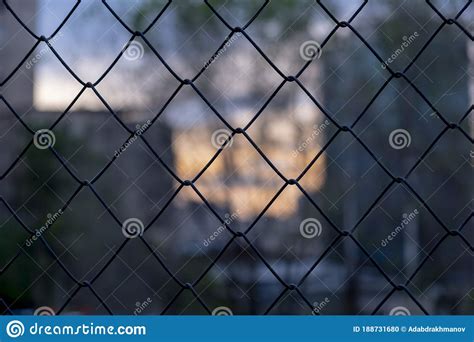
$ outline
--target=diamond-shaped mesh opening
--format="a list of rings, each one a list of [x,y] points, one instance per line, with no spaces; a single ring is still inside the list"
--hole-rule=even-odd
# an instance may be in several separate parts
[[[444,301],[446,305],[446,309],[436,309],[436,314],[445,314],[449,312],[459,313],[462,306],[469,305],[469,296],[465,298],[471,289],[470,285],[461,280],[466,276],[468,271],[463,268],[463,264],[473,256],[473,252],[461,241],[448,238],[441,243],[434,253],[430,253],[422,270],[413,279],[408,288],[419,301],[422,306],[427,308],[428,312],[431,312],[429,306],[433,305],[432,311],[435,307],[433,297],[437,297],[435,293],[443,286],[446,290],[438,299]],[[455,249],[462,251],[454,255],[449,255],[446,251]]]
[[[198,293],[207,301],[218,303],[231,309],[237,314],[257,314],[270,305],[276,294],[284,288],[278,281],[274,274],[270,271],[262,261],[253,248],[249,246],[247,242],[240,240],[233,242],[219,260],[213,267],[197,288]],[[265,284],[270,284],[272,291],[255,297],[255,294],[260,292]]]
[[[413,185],[431,209],[446,225],[452,229],[458,228],[468,216],[472,214],[472,196],[465,196],[458,191],[463,187],[473,187],[474,181],[469,175],[473,171],[472,160],[469,147],[464,145],[465,137],[458,131],[449,131],[442,136],[438,143],[423,160],[410,176]],[[449,164],[439,164],[441,159],[449,159]],[[450,176],[447,178],[438,176],[442,173]],[[441,210],[440,202],[444,202],[443,210]],[[429,174],[430,181],[426,181]],[[448,153],[447,146],[450,146]],[[447,198],[451,199],[446,202]]]
[[[1,147],[0,170],[0,283],[0,310],[6,314],[31,314],[37,307],[48,306],[58,314],[342,314],[464,314],[472,312],[473,201],[472,194],[473,139],[472,108],[473,91],[472,3],[467,1],[388,2],[311,1],[307,2],[271,1],[140,1],[127,3],[112,1],[45,3],[36,9],[34,1],[10,4],[4,0],[0,18],[0,126]]]
[[[275,90],[282,81],[281,77],[265,59],[241,33],[236,33],[229,40],[219,51],[216,56],[207,62],[205,70],[200,78],[196,80],[196,85],[202,92],[211,104],[221,113],[227,117],[239,119],[239,113],[242,109],[250,111],[252,114],[256,113]],[[251,76],[256,73],[260,74],[257,80]]]
[[[179,289],[179,285],[169,276],[156,258],[164,257],[160,249],[155,250],[155,255],[149,252],[141,241],[135,240],[125,246],[123,250],[107,269],[104,273],[104,277],[100,277],[97,282],[97,291],[104,300],[110,307],[119,308],[119,312],[125,315],[149,315],[158,310],[163,310],[165,299],[175,295]],[[134,287],[133,295],[129,294],[130,287]],[[118,282],[114,274],[120,274]],[[147,240],[154,240],[147,235]]]
[[[394,186],[380,201],[372,211],[357,228],[355,235],[360,242],[373,257],[381,268],[397,283],[404,283],[412,274],[421,263],[428,253],[445,235],[445,231],[428,210],[421,205],[414,196],[401,186]],[[375,231],[371,228],[376,225],[380,228]],[[401,249],[405,253],[400,253]]]

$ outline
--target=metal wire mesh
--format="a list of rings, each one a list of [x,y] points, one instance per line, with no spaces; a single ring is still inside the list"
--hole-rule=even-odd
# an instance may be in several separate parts
[[[37,41],[16,67],[0,82],[0,86],[6,85],[43,41],[59,61],[83,88],[66,109],[48,129],[53,131],[84,92],[88,89],[92,90],[115,119],[129,135],[127,141],[138,136],[157,160],[180,185],[152,221],[146,224],[145,231],[164,213],[183,188],[188,187],[194,191],[209,210],[233,236],[203,273],[191,283],[184,283],[174,274],[165,261],[152,247],[145,236],[139,236],[140,241],[180,288],[163,310],[164,315],[183,292],[189,291],[209,314],[213,311],[195,289],[231,245],[238,239],[244,241],[284,288],[264,313],[268,314],[288,292],[292,292],[301,297],[310,310],[315,310],[314,304],[305,296],[300,287],[333,247],[344,239],[352,240],[377,269],[392,288],[373,311],[374,315],[395,292],[405,292],[426,315],[430,313],[407,287],[437,249],[448,239],[459,239],[473,252],[474,248],[463,233],[463,229],[472,217],[472,213],[460,227],[448,227],[426,201],[410,184],[410,175],[449,130],[458,130],[472,145],[473,139],[461,126],[473,109],[472,105],[458,122],[449,122],[444,116],[406,74],[409,70],[438,35],[449,25],[455,25],[472,41],[473,37],[458,19],[473,3],[469,0],[454,18],[446,18],[433,3],[427,1],[427,8],[435,12],[443,20],[438,28],[403,70],[393,70],[351,23],[363,9],[368,1],[364,1],[347,21],[339,21],[321,0],[316,2],[334,23],[333,29],[321,44],[322,49],[336,32],[343,29],[352,31],[383,66],[390,76],[350,126],[341,125],[318,101],[300,81],[300,77],[314,60],[308,60],[295,75],[287,75],[278,68],[247,32],[247,28],[256,20],[270,1],[265,1],[249,21],[241,27],[232,27],[208,0],[204,2],[212,12],[228,29],[228,35],[206,65],[191,79],[182,79],[165,60],[150,42],[146,35],[167,11],[170,1],[160,11],[144,31],[133,31],[108,3],[103,0],[103,5],[130,34],[130,39],[113,62],[95,82],[83,81],[68,65],[51,43],[79,6],[79,0],[53,33],[48,37],[36,35],[21,19],[8,3],[3,0],[5,8],[31,36]],[[179,83],[172,95],[151,121],[152,126],[170,103],[183,88],[190,87],[209,107],[215,115],[227,128],[231,134],[200,172],[193,179],[181,179],[153,148],[144,136],[129,128],[98,91],[98,86],[117,63],[130,45],[139,37]],[[430,251],[405,283],[396,283],[357,239],[354,234],[360,224],[370,213],[386,193],[396,184],[401,184],[420,201],[444,230],[444,235]],[[393,174],[376,156],[354,131],[355,127],[384,89],[393,79],[402,79],[421,97],[445,126],[443,130],[416,161],[406,174]],[[334,223],[310,196],[299,182],[339,135],[351,135],[392,180],[355,225],[344,231]],[[298,283],[287,283],[277,272],[247,236],[264,214],[266,209],[273,204],[287,187],[296,187],[311,203],[330,224],[337,235]],[[283,85],[293,81],[337,129],[334,135],[296,178],[287,178],[266,155],[247,132],[250,127],[274,98]],[[284,184],[253,223],[243,232],[234,231],[219,214],[213,205],[194,184],[206,172],[235,135],[243,136],[280,178]],[[195,84],[210,63],[236,34],[242,35],[281,78],[281,83],[249,123],[244,127],[233,127],[211,103]],[[93,286],[131,240],[127,238],[98,272],[87,281],[81,281],[74,276],[44,238],[39,238],[47,251],[76,286],[57,313],[61,313],[82,288],[88,288],[109,313],[114,314]],[[116,156],[90,180],[81,179],[54,147],[48,147],[51,152],[77,184],[77,188],[62,210],[66,210],[83,188],[89,188],[121,229],[123,224],[97,191],[95,185],[116,160]],[[36,132],[18,114],[1,93],[0,98],[19,122],[31,133],[32,139],[7,169],[1,173],[0,180],[4,180],[33,145]],[[34,235],[34,230],[26,225],[2,197],[1,202],[5,205],[16,220],[29,233]],[[0,271],[0,276],[14,265],[20,252]]]

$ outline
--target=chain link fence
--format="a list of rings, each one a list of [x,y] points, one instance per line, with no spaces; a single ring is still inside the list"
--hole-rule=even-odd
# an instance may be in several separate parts
[[[40,241],[44,249],[74,284],[74,290],[68,293],[62,305],[54,309],[56,314],[64,313],[79,292],[89,290],[108,313],[115,313],[96,288],[96,283],[103,277],[107,277],[107,270],[131,241],[139,241],[147,254],[157,261],[178,289],[162,308],[161,314],[169,313],[180,297],[186,293],[209,314],[224,315],[233,313],[229,307],[210,305],[197,289],[228,250],[236,243],[244,245],[266,268],[281,286],[277,294],[260,314],[270,314],[289,293],[306,306],[309,313],[319,314],[327,303],[309,298],[301,289],[305,282],[337,245],[350,241],[384,279],[389,289],[371,310],[371,314],[380,314],[382,308],[394,294],[405,293],[424,314],[431,314],[410,287],[413,280],[442,245],[448,240],[457,239],[472,254],[474,248],[466,230],[473,217],[472,210],[460,226],[454,227],[444,221],[430,205],[427,199],[412,185],[411,176],[444,137],[452,131],[461,133],[466,145],[472,149],[473,139],[466,127],[473,105],[456,122],[451,121],[408,75],[422,55],[446,28],[456,26],[471,43],[474,36],[459,18],[472,7],[472,1],[467,1],[454,17],[447,17],[432,1],[426,1],[426,11],[431,11],[440,18],[439,26],[403,69],[395,69],[391,61],[383,58],[369,40],[353,26],[353,22],[363,11],[369,1],[363,1],[347,20],[342,20],[321,0],[316,4],[333,22],[333,30],[320,42],[307,42],[301,46],[301,54],[306,62],[295,74],[287,74],[278,67],[247,31],[265,10],[271,1],[264,1],[250,19],[243,26],[233,27],[212,1],[203,1],[208,9],[227,29],[227,36],[209,60],[193,78],[183,79],[149,40],[147,35],[168,13],[171,2],[166,3],[144,30],[136,31],[120,16],[108,1],[103,0],[101,6],[112,14],[118,23],[130,33],[130,39],[110,65],[96,81],[81,79],[53,46],[54,41],[81,4],[78,0],[53,33],[49,36],[39,36],[22,19],[7,1],[2,0],[4,15],[12,16],[35,41],[34,45],[0,83],[4,89],[43,43],[82,88],[70,104],[50,127],[38,130],[29,126],[3,93],[0,99],[7,107],[9,112],[30,133],[30,141],[5,170],[1,170],[1,183],[8,181],[8,176],[22,160],[28,151],[35,148],[49,150],[76,184],[74,193],[57,213],[49,217],[45,230],[54,226],[82,190],[89,189],[116,223],[116,229],[124,232],[123,240],[98,270],[86,280],[78,278],[42,234],[24,222],[15,209],[1,196],[1,202],[19,225],[35,240]],[[356,128],[381,93],[396,79],[405,82],[409,88],[419,95],[444,127],[423,153],[415,159],[407,172],[402,174],[394,173],[363,140]],[[301,180],[333,144],[335,139],[344,135],[351,136],[370,156],[390,180],[355,225],[342,227],[336,223],[314,199]],[[442,235],[429,249],[405,281],[401,282],[379,265],[378,261],[356,235],[361,224],[395,186],[401,186],[410,193],[443,229]],[[318,63],[319,56],[333,36],[342,30],[350,31],[378,61],[387,76],[384,83],[350,125],[343,125],[300,80],[311,64]],[[334,133],[313,157],[298,176],[290,179],[271,159],[248,132],[283,86],[290,83],[300,88],[324,116],[324,122],[334,128]],[[287,188],[295,188],[324,219],[336,235],[325,245],[322,253],[315,254],[311,265],[297,282],[288,282],[275,264],[262,253],[249,236],[271,206]],[[232,227],[233,217],[224,217],[196,184],[223,152],[238,137],[244,139],[284,183],[255,219],[242,232]],[[184,282],[169,265],[170,260],[158,252],[146,237],[155,223],[172,206],[177,196],[186,188],[192,190],[209,212],[221,223],[222,227],[232,237],[192,282]],[[281,82],[247,124],[240,127],[234,127],[223,112],[217,109],[196,84],[213,61],[220,57],[236,38],[250,43],[255,50],[280,77]],[[144,133],[152,127],[172,101],[185,88],[191,88],[207,105],[224,126],[214,139],[217,149],[214,155],[193,178],[183,179],[152,145]],[[135,140],[141,141],[157,163],[179,184],[150,222],[143,222],[137,218],[121,219],[97,189],[97,184]],[[89,90],[93,92],[126,133],[128,137],[103,169],[90,179],[83,179],[55,147],[56,139],[55,130],[82,95]],[[149,53],[162,63],[179,85],[152,119],[134,129],[127,124],[102,95],[99,86],[120,60],[144,51],[133,51],[139,38],[144,44]],[[321,234],[321,220],[308,218],[300,224],[301,235],[310,238]],[[393,131],[389,138],[395,150],[409,145],[411,136],[405,130]],[[5,284],[2,277],[17,266],[17,260],[31,241],[27,240],[1,269],[0,284]],[[13,312],[8,302],[2,299],[5,315]],[[407,314],[404,307],[395,307],[393,314]],[[416,216],[417,212],[403,217],[409,221]],[[472,278],[464,280],[472,285]],[[40,308],[41,314],[50,312]]]

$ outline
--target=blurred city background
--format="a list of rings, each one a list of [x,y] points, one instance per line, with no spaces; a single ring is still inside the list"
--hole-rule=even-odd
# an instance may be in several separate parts
[[[117,0],[93,1],[12,0],[0,3],[0,197],[0,312],[27,314],[42,306],[61,314],[207,314],[207,308],[226,308],[234,314],[388,314],[395,308],[404,308],[411,314],[474,314],[474,196],[473,102],[474,98],[474,5],[467,1],[433,1],[436,11],[425,1],[368,1],[350,24],[385,61],[384,65],[350,28],[337,26],[334,20],[348,22],[364,1],[261,1],[211,0],[211,8],[202,1]],[[55,150],[36,147],[31,131],[53,128]],[[148,228],[140,238],[126,239],[121,224],[131,218]],[[239,32],[221,46],[230,32],[223,20],[233,27],[243,27],[254,44]],[[241,133],[230,138],[227,123],[234,128],[244,128],[254,145]],[[285,82],[277,70],[286,75],[295,75],[306,66],[296,82]],[[310,59],[304,52],[308,42],[320,47]],[[128,43],[134,31],[144,31],[149,44],[139,37]],[[388,70],[405,71],[406,78],[393,78]],[[406,178],[408,185],[394,182],[389,175]],[[234,237],[228,229],[246,233],[246,239]],[[341,131],[335,123],[351,127],[354,134]],[[204,169],[191,188],[179,182],[194,179]],[[48,37],[50,47],[30,34]],[[194,89],[176,79],[193,79]],[[298,284],[298,291],[287,290],[283,284]],[[193,284],[193,290],[184,289],[176,281]],[[93,89],[80,83],[101,80]],[[299,177],[299,187],[284,182]],[[443,24],[443,18],[456,18],[457,23]],[[353,239],[338,232],[353,230]],[[127,129],[140,132],[131,140]],[[93,181],[93,189],[77,181]],[[63,26],[57,29],[76,4]]]

